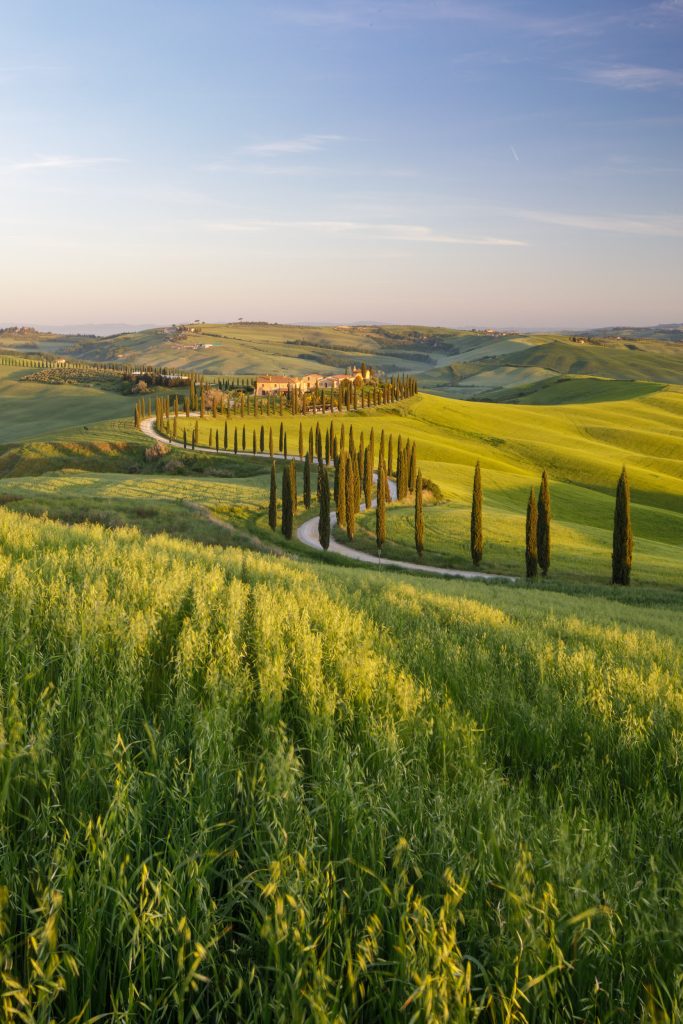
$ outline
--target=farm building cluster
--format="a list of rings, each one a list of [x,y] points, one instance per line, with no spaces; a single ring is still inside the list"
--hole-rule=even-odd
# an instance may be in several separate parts
[[[255,388],[257,396],[267,396],[273,394],[285,393],[291,390],[297,390],[303,392],[318,390],[333,390],[337,389],[346,382],[353,383],[362,383],[371,379],[371,371],[367,368],[358,369],[354,366],[348,372],[326,376],[318,373],[309,373],[299,377],[282,375],[263,375],[256,378]]]

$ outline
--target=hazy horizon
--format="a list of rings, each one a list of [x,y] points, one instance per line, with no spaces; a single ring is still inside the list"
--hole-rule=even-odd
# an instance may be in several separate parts
[[[280,4],[124,0],[104,13],[85,0],[29,0],[6,11],[0,67],[0,180],[2,320],[9,324],[167,324],[200,318],[210,322],[257,320],[285,323],[382,323],[557,330],[679,322],[683,232],[680,42],[683,37],[683,0],[571,2],[543,3],[406,0],[377,6],[355,0],[285,0]]]

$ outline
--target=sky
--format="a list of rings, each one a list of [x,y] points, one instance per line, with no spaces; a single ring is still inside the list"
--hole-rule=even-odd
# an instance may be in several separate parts
[[[382,322],[510,328],[570,327],[683,322],[683,0],[565,0],[518,2],[503,0],[116,0],[0,0],[0,323],[46,324],[260,320],[287,322]]]

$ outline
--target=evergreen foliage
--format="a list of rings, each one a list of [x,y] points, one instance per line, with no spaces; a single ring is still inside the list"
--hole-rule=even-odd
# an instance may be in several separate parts
[[[319,464],[318,471],[318,483],[319,505],[320,509],[318,529],[321,547],[325,550],[329,549],[330,535],[330,489],[328,471],[326,467]]]
[[[341,451],[338,461],[337,482],[337,494],[336,498],[337,518],[338,522],[341,527],[346,527],[347,485],[347,452]]]
[[[271,459],[270,493],[269,498],[269,506],[268,519],[271,529],[275,530],[277,526],[277,487],[275,461]]]
[[[385,514],[386,502],[386,483],[387,477],[386,470],[386,466],[383,459],[380,459],[380,463],[378,473],[376,511],[376,539],[378,555],[381,555],[382,548],[386,539],[386,518]]]
[[[415,485],[415,544],[418,555],[421,559],[424,549],[424,533],[425,529],[424,525],[423,506],[422,483],[422,474],[420,469],[417,474]]]
[[[311,453],[307,451],[304,463],[304,476],[303,495],[304,507],[309,510],[311,506]]]
[[[477,462],[474,475],[471,517],[471,532],[470,543],[472,560],[474,565],[478,566],[482,560],[483,552],[482,494],[481,471],[479,462]]]
[[[352,541],[355,536],[356,499],[355,474],[356,460],[354,456],[347,455],[345,459],[346,491],[346,530],[348,539]]]
[[[289,461],[285,459],[283,463],[282,478],[282,485],[281,489],[282,493],[281,528],[283,534],[286,539],[291,539],[293,530],[293,524],[294,512],[291,485],[291,474]]]
[[[617,486],[614,517],[612,563],[612,583],[625,586],[630,585],[630,580],[632,563],[633,539],[631,524],[630,501],[630,487],[625,466],[621,473]]]
[[[545,578],[548,573],[550,565],[551,547],[551,511],[549,485],[545,469],[542,474],[538,503],[537,538],[537,550],[538,564]]]

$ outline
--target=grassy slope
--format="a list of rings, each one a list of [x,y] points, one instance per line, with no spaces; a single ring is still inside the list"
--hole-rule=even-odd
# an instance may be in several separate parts
[[[172,329],[154,329],[102,339],[84,338],[64,338],[62,345],[52,336],[45,345],[46,349],[79,359],[109,362],[116,361],[176,367],[209,374],[248,375],[263,372],[301,373],[308,371],[332,372],[363,360],[388,373],[418,371],[452,361],[456,357],[466,360],[485,354],[497,355],[518,349],[516,338],[492,338],[474,332],[415,326],[313,327],[294,325],[236,323],[194,325],[194,332],[179,335]],[[26,337],[6,335],[0,341],[8,349],[26,344]]]
[[[0,366],[0,407],[1,411],[0,445],[44,436],[51,437],[65,430],[82,432],[83,438],[87,438],[87,428],[114,418],[132,415],[135,404],[135,397],[121,395],[99,389],[64,385],[40,384],[21,380],[33,371],[22,367]]]
[[[356,440],[374,428],[378,444],[380,431],[417,441],[418,460],[425,476],[439,484],[448,502],[426,508],[426,561],[467,568],[472,469],[478,458],[484,472],[486,531],[485,569],[519,573],[523,553],[524,517],[529,487],[537,483],[542,468],[549,470],[552,486],[554,525],[554,571],[562,578],[605,579],[609,569],[613,505],[613,488],[624,460],[628,466],[632,487],[634,528],[636,536],[636,580],[678,584],[683,570],[683,549],[679,541],[683,531],[683,392],[669,388],[623,401],[559,406],[501,406],[456,401],[422,395],[385,412],[335,417],[335,423],[353,424]],[[390,557],[413,558],[412,509],[395,507],[388,512],[388,545],[384,553]],[[246,425],[248,450],[252,447],[252,431],[265,424],[266,443],[272,425],[276,448],[280,419],[231,418],[228,422],[231,447],[235,425],[241,442],[242,425]],[[297,453],[299,422],[303,424],[306,445],[313,420],[285,417],[289,455]],[[373,551],[374,515],[361,516],[357,545]],[[222,445],[225,420],[208,417],[200,423],[200,442],[208,443],[210,431],[218,430]],[[182,437],[185,421],[181,416],[178,435]],[[187,425],[188,436],[196,421],[191,420]]]
[[[680,625],[672,612],[620,607],[605,601],[462,583],[388,579],[371,572],[314,567],[95,528],[69,529],[0,511],[0,639],[3,741],[0,822],[5,1009],[18,1005],[34,1019],[89,1019],[115,1011],[118,1020],[406,1020],[406,1000],[414,1022],[473,1021],[482,1006],[493,1021],[675,1020],[682,1007],[677,972],[683,955],[680,766],[682,723]]]

